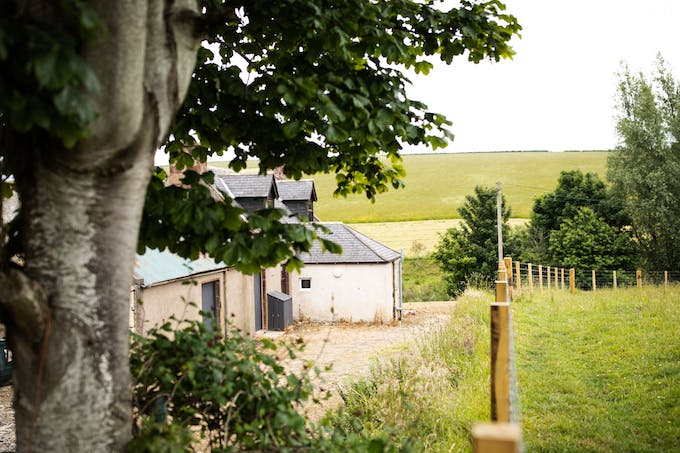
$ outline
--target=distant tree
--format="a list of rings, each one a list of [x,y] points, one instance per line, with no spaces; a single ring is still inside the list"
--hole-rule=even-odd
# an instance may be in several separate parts
[[[680,86],[659,54],[655,71],[650,78],[641,73],[632,74],[626,65],[619,74],[617,131],[621,144],[608,159],[608,177],[616,194],[623,200],[630,215],[633,231],[643,259],[643,266],[650,269],[680,269],[680,177]]]
[[[497,249],[498,245],[497,230],[497,197],[496,190],[492,188],[477,186],[473,195],[467,195],[465,203],[458,211],[464,221],[460,229],[451,228],[442,234],[433,256],[440,264],[445,276],[449,296],[454,297],[462,293],[467,285],[473,281],[477,283],[486,281],[490,283],[494,280],[498,262]],[[502,215],[503,223],[502,227],[504,238],[509,234],[508,220],[512,211],[506,206],[504,196],[502,202],[503,208]]]
[[[622,270],[630,269],[635,265],[636,255],[635,247],[629,233],[620,231],[615,227],[610,225],[589,207],[579,207],[572,216],[563,220],[557,230],[552,231],[549,240],[549,251],[555,263],[563,267],[574,267],[579,273],[578,280],[583,287],[585,271],[599,269]]]
[[[579,170],[561,171],[555,191],[540,196],[534,202],[530,222],[526,230],[517,240],[521,242],[521,258],[525,261],[546,264],[560,264],[559,260],[550,252],[550,240],[551,234],[559,229],[565,220],[574,218],[582,207],[589,207],[605,224],[620,230],[629,224],[629,219],[625,211],[623,202],[612,194],[603,181],[594,173],[584,173]]]

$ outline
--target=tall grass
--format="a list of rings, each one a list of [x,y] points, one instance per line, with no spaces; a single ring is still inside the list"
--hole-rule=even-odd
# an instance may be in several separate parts
[[[488,320],[490,295],[483,293],[470,294],[459,299],[453,316],[447,325],[423,336],[409,346],[407,351],[397,358],[375,363],[370,376],[346,388],[341,394],[345,402],[345,410],[350,415],[359,417],[368,433],[376,433],[386,429],[394,429],[401,438],[417,439],[421,444],[422,451],[432,452],[471,451],[469,434],[471,426],[476,421],[489,419],[489,368],[488,363],[489,345]]]
[[[652,288],[581,292],[572,296],[562,293],[546,294],[518,300],[513,307],[515,339],[524,435],[529,452],[680,452],[680,357],[680,286]]]
[[[429,256],[416,258],[408,258],[404,260],[402,278],[403,276],[403,296],[405,302],[440,301],[450,300],[446,292],[446,285],[444,281],[443,274],[437,262]]]
[[[529,452],[680,452],[680,334],[680,286],[583,292],[571,295],[565,292],[554,292],[520,298],[513,302],[514,333],[524,440]],[[471,450],[469,435],[472,423],[489,419],[489,304],[492,295],[485,293],[468,293],[458,300],[455,312],[446,326],[415,341],[398,358],[376,363],[369,378],[359,381],[342,392],[347,413],[360,418],[363,429],[372,433],[395,429],[399,437],[419,440],[423,452],[462,452]]]

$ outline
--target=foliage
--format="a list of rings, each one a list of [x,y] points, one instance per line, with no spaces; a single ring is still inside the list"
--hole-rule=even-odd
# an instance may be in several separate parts
[[[468,195],[464,206],[459,209],[459,213],[464,221],[461,229],[451,228],[441,235],[439,242],[433,256],[440,264],[445,276],[448,294],[453,297],[460,295],[471,281],[472,277],[479,282],[494,280],[498,265],[497,193],[493,188],[476,186],[474,195]],[[503,236],[507,238],[509,231],[507,223],[510,216],[510,210],[506,205],[503,197],[502,206]]]
[[[506,42],[521,29],[513,17],[502,12],[506,8],[499,2],[461,2],[460,6],[444,13],[430,2],[421,3],[408,0],[368,2],[358,0],[333,2],[320,6],[317,0],[271,2],[262,0],[244,4],[233,14],[206,25],[206,41],[199,51],[197,64],[187,97],[177,116],[166,150],[178,168],[192,165],[194,157],[204,161],[207,156],[231,150],[235,156],[228,165],[236,171],[244,169],[249,158],[258,158],[261,172],[283,165],[286,175],[295,178],[319,172],[335,174],[336,194],[363,193],[373,201],[376,194],[403,186],[400,150],[404,143],[442,147],[452,135],[448,129],[449,121],[406,95],[405,87],[408,81],[398,67],[414,68],[416,72],[427,73],[432,66],[424,57],[437,56],[449,64],[454,56],[466,54],[469,61],[478,62],[485,58],[496,60],[512,56],[513,52]],[[285,231],[297,226],[286,224],[277,227],[281,239],[274,248],[278,258],[290,258],[311,244],[312,234],[304,246],[287,240],[297,235]],[[193,254],[206,250],[202,241],[186,241],[179,249]],[[203,0],[208,17],[225,5],[212,0]],[[221,242],[227,247],[237,244],[225,228]],[[248,254],[230,250],[221,256],[247,258]],[[158,240],[159,235],[142,235],[142,245]],[[147,199],[147,211],[155,211],[156,199]],[[185,230],[178,227],[176,236],[184,237]],[[185,149],[191,149],[192,157],[185,154]],[[284,245],[291,249],[283,255]]]
[[[313,397],[313,387],[309,374],[321,372],[311,363],[306,363],[304,375],[296,375],[285,370],[279,361],[283,358],[293,359],[304,346],[301,342],[286,344],[263,339],[257,342],[242,336],[237,329],[230,329],[224,338],[198,321],[182,321],[178,327],[176,318],[161,326],[150,330],[147,336],[133,335],[130,360],[134,383],[135,437],[129,446],[129,451],[149,452],[156,451],[172,452],[192,450],[194,446],[204,443],[213,451],[337,451],[378,452],[409,451],[408,442],[396,443],[385,433],[366,434],[362,431],[346,432],[324,420],[317,425],[311,425],[300,411],[303,404]],[[202,440],[195,439],[194,433],[200,434]]]
[[[440,301],[449,299],[444,281],[443,274],[437,262],[429,256],[416,258],[408,258],[403,261],[402,279],[403,283],[403,294],[404,302]]]
[[[521,247],[521,259],[530,262],[568,266],[554,255],[550,248],[552,234],[559,229],[565,220],[574,218],[582,207],[588,207],[606,224],[611,226],[617,230],[621,230],[630,223],[624,209],[623,202],[614,196],[596,174],[590,173],[585,174],[578,170],[561,171],[555,191],[542,195],[535,200],[528,229],[523,235]],[[577,251],[576,254],[586,254]]]
[[[570,217],[563,220],[558,229],[552,232],[550,236],[549,250],[553,260],[563,267],[574,268],[580,271],[603,269],[612,270],[632,269],[635,265],[636,251],[630,236],[627,232],[620,232],[614,227],[608,224],[591,209],[587,207],[581,207]],[[577,280],[580,287],[588,287],[589,281],[581,274]]]
[[[350,416],[356,417],[360,427],[370,433],[383,431],[386,426],[396,430],[396,435],[417,440],[421,451],[434,452],[459,452],[472,451],[470,432],[473,423],[489,419],[490,394],[488,386],[489,378],[488,304],[491,299],[488,293],[467,294],[457,300],[453,315],[446,324],[416,339],[398,357],[375,364],[368,377],[352,384],[341,392],[346,408],[345,412],[337,417],[341,422],[343,417]]]
[[[608,177],[613,182],[613,189],[625,202],[632,219],[633,230],[644,260],[645,267],[651,269],[677,269],[680,265],[680,181],[677,176],[680,171],[680,88],[661,56],[657,56],[656,70],[650,79],[642,73],[634,74],[625,65],[619,75],[617,131],[621,144],[610,157],[608,163],[609,168]]]
[[[294,178],[319,172],[334,173],[337,194],[362,193],[371,199],[390,188],[403,187],[400,151],[404,143],[443,147],[452,136],[447,119],[407,96],[404,68],[427,74],[433,66],[427,57],[437,57],[449,65],[456,55],[477,63],[484,59],[497,61],[515,54],[507,42],[522,29],[513,16],[505,13],[505,7],[500,1],[462,1],[458,6],[443,12],[437,1],[421,3],[410,0],[367,2],[359,0],[332,1],[321,6],[317,0],[254,1],[236,4],[217,0],[201,0],[201,15],[192,19],[195,32],[204,37],[187,95],[163,147],[177,168],[191,167],[196,159],[204,162],[208,156],[234,152],[229,166],[239,172],[250,157],[259,159],[261,172],[285,165],[285,174]],[[89,99],[99,93],[99,82],[80,51],[94,36],[107,35],[93,9],[84,0],[61,0],[42,16],[14,0],[0,6],[0,124],[22,134],[32,132],[48,141],[54,136],[67,147],[74,147],[90,134],[89,127],[98,114]],[[249,272],[277,260],[299,265],[294,256],[310,248],[318,234],[301,232],[299,224],[281,223],[274,212],[235,221],[241,212],[232,204],[207,199],[197,183],[181,187],[190,194],[179,196],[177,187],[164,189],[158,182],[167,180],[163,169],[157,169],[147,197],[139,249],[165,246],[188,258],[204,252]],[[227,221],[210,235],[196,231],[196,220],[205,220],[207,226],[223,216]],[[183,222],[189,208],[171,208],[171,203],[198,199],[193,222]],[[256,244],[257,253],[246,252],[251,242]]]
[[[0,4],[0,102],[0,124],[4,124],[21,133],[37,130],[48,131],[69,148],[88,135],[87,128],[97,115],[88,96],[98,94],[100,87],[94,72],[78,52],[78,47],[101,30],[100,20],[86,2],[78,0],[60,0],[60,20],[50,20],[49,15],[42,16],[26,14],[27,6],[22,2],[9,0]]]
[[[248,222],[243,221],[243,210],[232,205],[232,199],[226,198],[222,203],[215,203],[207,186],[213,183],[213,173],[200,174],[187,170],[181,183],[194,187],[193,191],[177,186],[164,187],[164,174],[156,174],[152,180],[146,196],[146,208],[140,234],[140,246],[145,242],[148,247],[160,249],[168,248],[172,252],[195,259],[199,256],[195,244],[202,244],[202,249],[219,261],[230,263],[241,271],[256,273],[263,267],[270,267],[288,259],[289,270],[302,268],[302,263],[296,256],[290,257],[289,246],[298,251],[309,251],[314,237],[324,249],[336,253],[342,252],[340,247],[323,237],[316,237],[315,232],[299,222],[284,226],[279,220],[286,214],[280,209],[264,209],[248,215]],[[327,231],[323,226],[312,224],[315,229]]]
[[[552,292],[519,299],[513,306],[514,339],[522,416],[522,429],[527,451],[596,452],[636,451],[640,452],[677,451],[680,428],[676,421],[680,415],[680,390],[677,385],[680,375],[680,338],[677,334],[677,326],[680,321],[680,286],[670,285],[666,288],[654,287],[578,292],[574,295]]]

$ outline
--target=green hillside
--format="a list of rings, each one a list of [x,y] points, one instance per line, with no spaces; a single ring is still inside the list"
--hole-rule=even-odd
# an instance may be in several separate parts
[[[505,153],[469,153],[414,155],[404,156],[404,164],[407,174],[404,180],[406,187],[401,190],[392,190],[378,196],[374,205],[362,195],[351,196],[345,199],[332,197],[335,186],[334,175],[314,175],[319,200],[315,207],[317,215],[324,221],[342,221],[351,223],[458,218],[457,208],[462,205],[465,196],[473,192],[475,185],[495,186],[497,180],[502,182],[504,194],[515,218],[525,218],[529,216],[534,198],[543,193],[554,190],[560,171],[575,169],[597,173],[600,177],[605,178],[607,152],[566,152],[560,153],[538,152],[509,152]]]

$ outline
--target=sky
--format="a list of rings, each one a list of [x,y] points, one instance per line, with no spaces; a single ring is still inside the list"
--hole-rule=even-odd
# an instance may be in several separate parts
[[[463,58],[456,59],[450,67],[440,62],[428,76],[411,76],[413,84],[408,90],[409,96],[425,102],[431,110],[443,114],[453,122],[452,130],[457,138],[443,151],[451,152],[538,150],[598,150],[613,149],[618,143],[615,131],[615,102],[617,74],[624,60],[633,71],[651,72],[655,65],[656,54],[660,52],[678,79],[680,71],[680,0],[504,0],[508,13],[515,15],[522,26],[522,38],[511,41],[516,52],[515,58],[497,63],[482,62],[476,65]],[[424,152],[424,148],[409,148],[407,152]]]

